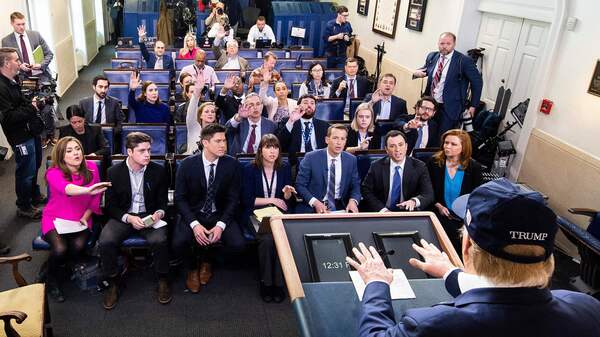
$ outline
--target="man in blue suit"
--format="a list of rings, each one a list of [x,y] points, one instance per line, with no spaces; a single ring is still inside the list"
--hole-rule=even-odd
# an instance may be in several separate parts
[[[296,189],[303,202],[296,207],[296,213],[326,213],[332,211],[344,210],[354,213],[358,213],[358,204],[361,198],[360,189],[360,180],[358,174],[356,157],[344,151],[347,135],[347,128],[341,124],[336,124],[329,127],[326,138],[327,148],[307,153],[301,162],[296,181]]]
[[[348,257],[347,262],[357,269],[366,285],[359,322],[359,337],[391,336],[489,336],[545,336],[578,337],[597,336],[600,329],[600,302],[585,294],[563,290],[550,291],[548,287],[554,268],[553,248],[557,228],[556,215],[544,203],[543,197],[537,192],[525,192],[505,178],[481,185],[470,194],[457,199],[453,206],[454,213],[464,218],[466,229],[463,236],[462,247],[465,269],[464,273],[453,266],[447,256],[431,244],[421,239],[422,246],[413,245],[416,251],[424,257],[424,262],[413,259],[408,260],[412,266],[422,270],[434,277],[445,277],[447,290],[456,297],[453,301],[441,303],[433,307],[406,310],[399,323],[395,322],[389,287],[393,277],[374,247],[367,248],[361,243],[353,250],[358,262]]]
[[[226,124],[228,144],[228,154],[234,156],[239,153],[256,153],[261,137],[266,134],[273,134],[278,126],[275,123],[261,115],[263,107],[259,96],[255,92],[247,95],[242,106],[240,107],[239,112],[232,117]]]
[[[433,96],[439,105],[437,117],[440,125],[439,133],[443,134],[447,130],[458,127],[467,104],[469,116],[473,117],[477,106],[479,105],[483,83],[482,77],[471,58],[455,50],[456,36],[452,33],[446,32],[441,34],[438,43],[439,52],[432,52],[427,56],[425,65],[413,74],[416,78],[428,77],[426,88],[423,94],[429,96]],[[471,97],[469,102],[466,101],[470,85]]]
[[[165,70],[170,70],[170,77],[173,79],[175,76],[175,67],[173,59],[169,53],[166,53],[166,48],[164,42],[160,41],[155,42],[154,50],[154,54],[149,53],[145,44],[146,33],[145,26],[143,25],[138,27],[138,33],[140,49],[143,57],[146,63],[146,69]]]

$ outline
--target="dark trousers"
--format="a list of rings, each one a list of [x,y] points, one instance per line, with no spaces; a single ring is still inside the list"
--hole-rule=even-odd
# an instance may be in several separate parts
[[[115,277],[118,273],[117,259],[122,242],[128,237],[135,233],[146,239],[150,245],[154,261],[155,270],[161,277],[169,273],[169,258],[167,234],[167,226],[156,229],[150,228],[139,230],[134,229],[132,225],[124,223],[115,219],[110,219],[102,230],[99,240],[99,250],[102,266],[103,274],[107,277]]]
[[[24,142],[12,147],[15,157],[16,162],[15,179],[15,189],[17,197],[16,203],[17,207],[23,210],[27,210],[31,208],[32,204],[32,199],[40,197],[40,189],[37,181],[38,169],[40,168],[42,159],[42,151],[40,137],[34,137]],[[23,154],[23,149],[25,149],[26,154]]]
[[[282,268],[276,251],[273,237],[271,233],[257,234],[258,242],[259,272],[261,282],[266,286],[274,286],[281,287],[284,285]]]
[[[434,117],[439,126],[439,136],[444,135],[442,134],[451,129],[460,128],[460,118],[463,116],[449,116],[445,109],[445,104],[441,103],[438,103],[438,109]]]
[[[346,56],[329,56],[328,54],[327,59],[327,69],[341,68],[343,69],[345,65],[346,60]]]
[[[203,262],[212,259],[214,252],[214,248],[200,246],[196,240],[190,224],[180,219],[173,234],[172,250],[175,257],[183,257],[185,266],[189,270],[193,270],[197,268],[197,260],[199,256]],[[221,240],[229,251],[235,253],[240,252],[244,249],[245,243],[241,230],[236,222],[232,221],[226,224],[226,229],[222,232]],[[220,213],[214,213],[209,216],[198,216],[197,219],[199,223],[207,229],[212,229],[222,217]]]

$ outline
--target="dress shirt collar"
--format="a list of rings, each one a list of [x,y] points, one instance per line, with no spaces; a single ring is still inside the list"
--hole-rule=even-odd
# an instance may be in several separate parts
[[[95,105],[96,107],[98,102],[102,102],[104,105],[106,98],[101,99],[97,96],[98,95],[94,93],[93,97],[94,105],[94,107]]]
[[[328,150],[326,148],[327,158],[327,164],[329,165],[331,164],[331,160],[334,159],[336,160],[336,164],[339,164],[341,161],[341,153],[335,156],[332,156]]]
[[[23,35],[24,40],[25,39],[28,38],[27,31],[25,30],[22,35],[21,33],[14,32],[15,37],[18,43],[20,40],[20,36]]]
[[[208,167],[212,164],[215,164],[215,168],[218,163],[219,158],[218,157],[212,162],[209,161],[205,156],[204,151],[202,151],[202,158],[204,167]]]
[[[147,165],[142,167],[141,169],[137,171],[133,170],[132,166],[130,164],[130,159],[131,158],[127,157],[126,161],[125,161],[127,166],[130,173],[136,174],[141,173],[145,173],[145,172]]]
[[[454,50],[448,54],[444,56],[445,58],[445,62],[449,61],[452,57],[454,53]],[[440,53],[440,59],[442,55]]]
[[[393,172],[398,165],[400,167],[402,172],[404,171],[404,167],[406,162],[406,156],[400,163],[396,163],[395,161],[390,158],[390,170]]]
[[[302,124],[304,125],[305,122],[309,122],[311,123],[313,122],[313,118],[312,117],[308,119],[307,119],[303,117],[301,119]]]

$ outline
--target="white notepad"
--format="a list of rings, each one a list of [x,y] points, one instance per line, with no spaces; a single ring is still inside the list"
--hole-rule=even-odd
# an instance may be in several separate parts
[[[153,229],[157,229],[167,225],[167,222],[163,221],[164,220],[159,220],[159,221],[155,223],[151,226]]]
[[[416,297],[402,269],[393,269],[393,280],[390,286],[391,299],[412,299]],[[363,294],[366,286],[359,274],[358,271],[349,271],[351,278],[358,296],[359,300],[362,301]]]
[[[53,223],[58,234],[64,234],[80,232],[89,228],[81,223],[82,222],[69,220],[58,218],[56,218]]]

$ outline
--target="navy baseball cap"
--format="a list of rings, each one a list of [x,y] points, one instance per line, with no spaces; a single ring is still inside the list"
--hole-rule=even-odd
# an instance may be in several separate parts
[[[452,205],[453,212],[464,220],[470,238],[480,247],[494,256],[518,263],[536,263],[544,261],[552,255],[555,237],[558,227],[555,213],[545,205],[542,195],[538,192],[523,190],[508,180],[504,178],[489,182],[478,187],[469,194],[458,197]],[[524,256],[507,253],[503,248],[514,244],[537,245],[545,248],[545,254],[541,256]]]

